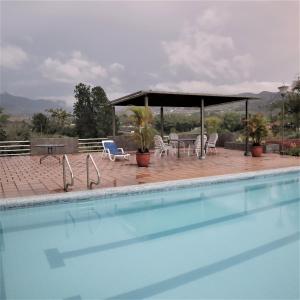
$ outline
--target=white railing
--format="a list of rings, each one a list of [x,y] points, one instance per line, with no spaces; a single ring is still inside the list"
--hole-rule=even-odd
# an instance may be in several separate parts
[[[26,155],[30,155],[31,149],[30,141],[0,141],[0,156],[9,156]]]
[[[103,151],[102,140],[107,140],[107,138],[89,138],[85,139],[78,139],[78,152],[82,153],[89,152],[99,152]]]

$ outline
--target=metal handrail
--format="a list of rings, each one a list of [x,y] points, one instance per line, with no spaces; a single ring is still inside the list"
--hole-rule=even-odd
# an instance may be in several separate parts
[[[69,186],[73,186],[74,184],[74,175],[67,156],[65,153],[63,156],[62,166],[63,164],[63,181],[64,191],[68,191]],[[70,174],[71,178],[71,182],[67,182],[66,173],[66,166],[68,167]]]
[[[98,168],[91,154],[88,154],[86,158],[86,162],[87,178],[87,187],[88,189],[92,189],[93,184],[96,185],[98,185],[100,182],[100,173]],[[91,180],[89,174],[89,161],[90,159],[96,171],[97,177],[97,181]]]

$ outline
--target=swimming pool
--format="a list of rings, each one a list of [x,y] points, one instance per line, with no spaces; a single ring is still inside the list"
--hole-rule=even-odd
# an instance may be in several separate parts
[[[150,186],[137,188],[133,194],[105,194],[71,202],[60,202],[38,206],[5,209],[0,211],[0,299],[16,299],[20,298],[35,299],[131,299],[154,298],[158,299],[191,298],[271,299],[278,298],[286,299],[299,298],[300,232],[299,222],[300,180],[300,170],[282,174],[260,173],[261,176],[247,175],[228,179],[193,181],[187,186],[174,183],[166,183],[163,188],[152,191]]]

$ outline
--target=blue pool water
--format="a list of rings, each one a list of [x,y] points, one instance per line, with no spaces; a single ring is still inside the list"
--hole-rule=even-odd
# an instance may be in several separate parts
[[[295,172],[282,175],[260,177],[252,179],[187,188],[104,199],[6,210],[0,212],[0,299],[140,299],[145,298],[168,299],[198,298],[205,299],[299,299],[299,249],[300,230],[299,226],[300,172]]]

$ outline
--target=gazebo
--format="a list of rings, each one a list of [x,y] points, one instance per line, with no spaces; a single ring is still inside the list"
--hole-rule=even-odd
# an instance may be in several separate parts
[[[164,136],[164,107],[192,107],[200,109],[200,131],[203,146],[204,126],[204,117],[205,107],[218,105],[241,101],[245,101],[245,119],[247,125],[248,119],[248,100],[255,99],[258,98],[250,97],[231,95],[222,95],[212,94],[192,93],[176,92],[154,91],[150,90],[148,91],[139,91],[125,96],[112,101],[111,104],[113,108],[113,135],[114,137],[116,132],[115,127],[115,106],[147,106],[160,107],[161,129],[161,136]],[[249,137],[246,129],[245,151],[244,154],[248,156],[248,143]],[[200,158],[203,159],[205,158],[203,149],[202,147]]]

